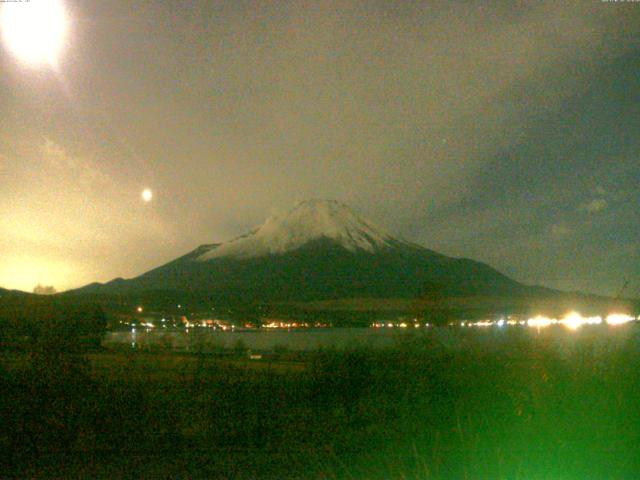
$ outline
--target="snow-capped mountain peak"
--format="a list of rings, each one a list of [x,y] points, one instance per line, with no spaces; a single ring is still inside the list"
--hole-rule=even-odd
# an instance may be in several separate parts
[[[224,257],[248,258],[272,254],[279,254],[299,248],[311,241],[324,238],[332,240],[351,251],[361,250],[372,252],[390,246],[391,236],[369,222],[356,215],[348,206],[334,200],[309,200],[300,203],[284,215],[277,215],[269,218],[259,227],[250,233],[214,247],[196,258],[201,261]]]

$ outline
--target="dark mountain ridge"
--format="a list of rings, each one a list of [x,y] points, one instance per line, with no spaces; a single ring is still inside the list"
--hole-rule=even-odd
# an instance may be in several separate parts
[[[299,302],[348,298],[437,298],[457,296],[507,296],[540,295],[553,291],[537,287],[530,287],[511,279],[484,263],[464,258],[452,258],[412,243],[397,239],[354,214],[347,206],[333,201],[304,201],[286,214],[270,218],[260,227],[229,242],[203,245],[181,257],[132,279],[116,279],[104,284],[91,284],[69,293],[128,296],[162,292],[215,301],[256,302]]]

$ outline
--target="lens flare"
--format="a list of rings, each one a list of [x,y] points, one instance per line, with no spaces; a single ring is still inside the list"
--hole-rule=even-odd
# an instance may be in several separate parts
[[[61,0],[31,0],[27,2],[4,2],[0,11],[0,28],[2,32],[2,37],[9,50],[19,59],[27,64],[34,65],[46,63],[55,66],[65,43],[68,26],[67,16]]]

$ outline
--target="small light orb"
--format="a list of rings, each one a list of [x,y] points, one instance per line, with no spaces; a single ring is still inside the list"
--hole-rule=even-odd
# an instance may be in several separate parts
[[[142,193],[142,198],[144,202],[149,202],[152,200],[153,196],[153,194],[151,190],[149,189],[144,189]]]

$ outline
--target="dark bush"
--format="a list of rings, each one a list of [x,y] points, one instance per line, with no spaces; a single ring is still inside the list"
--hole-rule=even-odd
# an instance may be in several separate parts
[[[42,351],[81,352],[99,347],[106,328],[106,316],[100,307],[93,304],[79,303],[55,297],[47,297],[29,296],[20,298],[4,299],[0,304],[0,341],[3,345]]]

